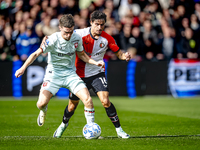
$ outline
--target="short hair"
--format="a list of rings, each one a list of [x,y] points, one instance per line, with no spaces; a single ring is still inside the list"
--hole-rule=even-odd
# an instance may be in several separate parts
[[[105,21],[106,23],[106,17],[107,17],[105,13],[102,12],[97,10],[98,11],[94,11],[92,14],[91,12],[90,21],[93,22],[96,20],[101,20],[101,19]]]
[[[73,17],[71,14],[65,14],[60,18],[59,22],[59,26],[61,27],[65,27],[70,28],[74,26],[75,24]]]

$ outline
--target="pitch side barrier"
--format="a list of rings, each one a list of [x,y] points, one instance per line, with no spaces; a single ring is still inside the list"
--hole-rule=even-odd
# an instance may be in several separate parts
[[[123,61],[117,62],[112,61],[114,62],[109,62],[108,66],[107,75],[109,85],[110,93],[111,96],[128,96],[131,98],[133,98],[137,96],[150,95],[166,95],[168,94],[167,73],[168,63],[167,61],[159,62],[146,62],[148,61],[140,62],[136,62],[132,61],[128,62],[129,63]]]
[[[128,63],[124,61],[112,61],[106,62],[106,68],[105,68],[109,86],[110,96],[128,96],[131,98],[135,98],[136,96],[153,95],[171,95],[171,94],[175,97],[200,96],[200,60],[183,59],[185,60],[172,59],[170,62],[166,61],[154,62],[145,61],[141,62],[129,61]],[[13,96],[17,99],[23,96],[38,96],[39,92],[43,79],[45,73],[46,63],[41,63],[35,62],[30,66],[26,70],[23,76],[17,79],[14,75],[15,71],[20,68],[23,63],[20,60],[15,62],[0,62],[0,96]],[[69,91],[62,87],[56,95],[61,98],[65,98],[69,96]]]

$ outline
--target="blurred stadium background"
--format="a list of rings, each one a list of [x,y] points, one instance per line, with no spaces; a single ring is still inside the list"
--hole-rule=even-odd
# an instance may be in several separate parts
[[[68,149],[72,148],[77,149],[174,149],[199,149],[200,144],[199,140],[200,108],[199,110],[200,80],[200,23],[200,0],[0,0],[0,119],[0,149]],[[61,88],[57,94],[49,104],[49,108],[46,122],[42,129],[38,127],[36,121],[38,110],[35,106],[44,74],[47,61],[47,54],[41,55],[32,65],[28,67],[24,75],[19,78],[15,78],[14,73],[20,67],[30,54],[38,48],[43,37],[58,31],[58,21],[61,15],[67,13],[71,13],[74,17],[76,23],[75,28],[83,28],[89,26],[89,16],[93,10],[99,10],[104,11],[107,15],[107,19],[105,31],[111,35],[122,50],[130,52],[132,56],[132,60],[128,62],[118,60],[112,52],[108,50],[104,58],[106,65],[106,75],[108,79],[110,94],[110,99],[115,104],[124,130],[132,136],[129,140],[122,140],[117,138],[113,126],[106,115],[105,111],[97,97],[93,97],[95,109],[95,119],[102,129],[102,135],[106,139],[88,141],[83,138],[82,133],[82,128],[85,124],[85,120],[83,110],[83,104],[80,102],[75,114],[71,119],[67,132],[64,133],[63,138],[58,140],[51,137],[53,133],[61,121],[64,108],[68,102],[60,99],[68,99],[69,90]]]
[[[26,71],[23,77],[16,79],[13,74],[22,64],[32,52],[36,50],[39,46],[43,37],[58,31],[58,21],[61,15],[66,13],[70,13],[74,16],[75,24],[75,29],[89,27],[89,17],[92,11],[96,10],[100,10],[106,13],[107,19],[105,31],[114,37],[115,41],[123,51],[127,51],[131,53],[132,59],[129,63],[118,60],[112,52],[108,50],[104,58],[106,65],[106,70],[111,96],[128,96],[133,99],[137,96],[152,95],[171,95],[175,97],[191,97],[200,95],[200,69],[199,65],[200,51],[200,37],[198,36],[200,32],[200,0],[31,0],[27,1],[23,0],[1,0],[0,7],[0,84],[0,96],[13,96],[18,99],[24,96],[37,96],[41,85],[47,60],[47,54],[41,55]],[[57,96],[62,98],[67,96],[70,91],[62,89],[58,92]]]

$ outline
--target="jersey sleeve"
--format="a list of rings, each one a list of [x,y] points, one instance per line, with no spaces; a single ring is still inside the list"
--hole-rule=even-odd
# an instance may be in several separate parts
[[[55,37],[53,37],[57,35],[52,34],[54,35],[48,36],[48,40],[47,38],[45,42],[46,42],[46,44],[42,46],[43,53],[45,53],[50,52],[53,48],[55,43],[54,40],[55,42]]]
[[[77,47],[76,51],[80,52],[84,50],[83,49],[82,39],[83,38],[79,37],[78,47]]]
[[[117,52],[119,49],[119,48],[115,41],[113,37],[109,35],[107,35],[108,44],[108,48],[112,50],[113,52]]]

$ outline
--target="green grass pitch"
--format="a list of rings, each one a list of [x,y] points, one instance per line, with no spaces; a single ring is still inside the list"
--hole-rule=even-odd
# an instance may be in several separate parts
[[[72,117],[66,130],[60,139],[56,139],[52,137],[54,132],[61,122],[64,109],[68,102],[68,100],[61,100],[54,97],[50,100],[45,124],[41,127],[37,126],[37,118],[39,111],[36,106],[37,97],[24,97],[20,100],[16,100],[12,98],[8,98],[0,97],[0,150],[50,150],[48,149],[57,150],[191,150],[200,150],[200,98],[187,98],[177,99],[167,96],[147,96],[143,97],[138,97],[134,99],[130,99],[127,97],[110,97],[110,101],[114,104],[117,110],[120,121],[124,131],[131,135],[130,139],[118,139],[113,125],[107,116],[104,109],[97,97],[93,97],[93,99],[95,110],[95,122],[99,124],[102,130],[103,139],[86,140],[82,134],[82,129],[86,122],[83,110],[84,107],[82,102],[80,102],[75,113]]]

